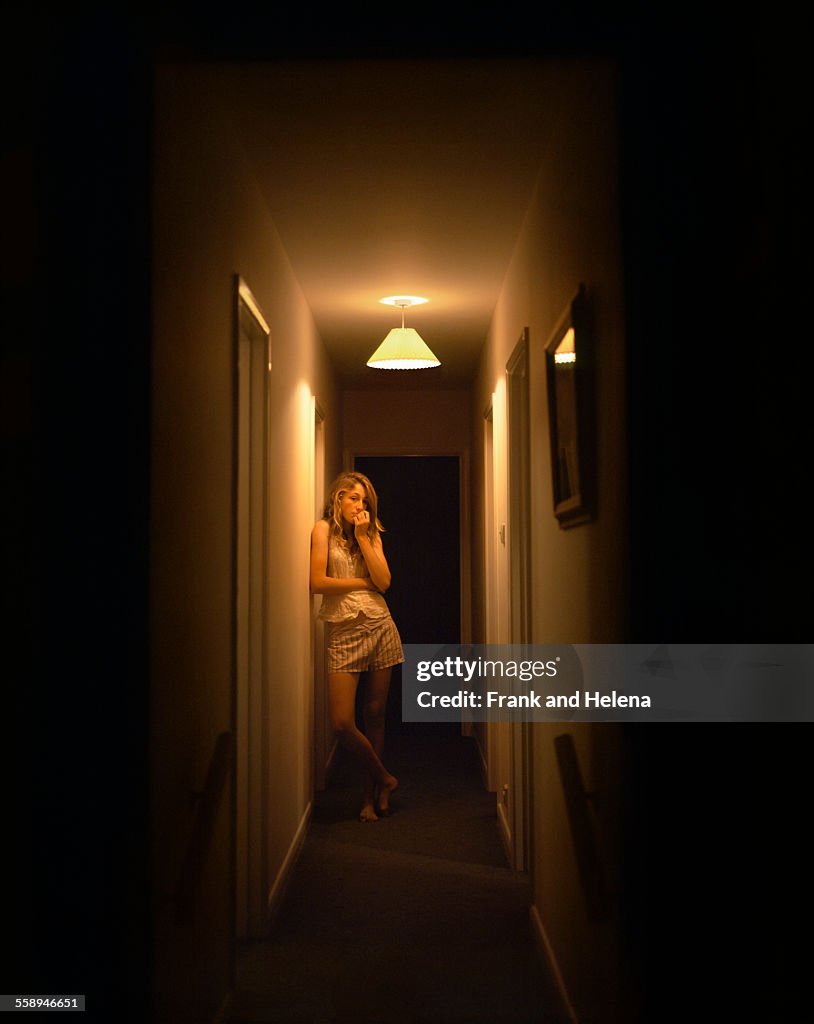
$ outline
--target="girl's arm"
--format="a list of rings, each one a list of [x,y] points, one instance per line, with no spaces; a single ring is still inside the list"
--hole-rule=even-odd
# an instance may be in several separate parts
[[[356,538],[366,563],[376,590],[383,593],[389,588],[391,581],[391,574],[384,554],[380,535],[372,542],[369,536],[368,531],[370,520],[368,511],[363,511],[357,514],[354,530]]]
[[[327,576],[328,542],[328,523],[324,520],[320,520],[313,528],[311,536],[310,575],[310,592],[316,594],[342,594],[357,590],[376,590],[372,578],[336,578]]]

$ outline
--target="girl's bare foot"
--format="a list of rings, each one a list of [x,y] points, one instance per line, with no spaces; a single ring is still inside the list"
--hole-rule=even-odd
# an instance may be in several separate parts
[[[378,813],[382,816],[386,816],[390,813],[389,802],[390,796],[399,787],[398,779],[394,776],[390,775],[387,782],[380,784],[378,796]]]
[[[363,806],[358,817],[360,822],[370,822],[378,820],[378,818],[372,801],[366,801]]]

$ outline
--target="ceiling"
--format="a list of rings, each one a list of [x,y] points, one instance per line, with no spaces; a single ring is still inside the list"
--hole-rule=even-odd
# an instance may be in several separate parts
[[[547,67],[541,59],[380,59],[262,62],[218,65],[215,69],[218,93],[241,137],[294,270],[344,388],[392,387],[457,388],[469,385],[536,182],[547,135],[545,111]],[[437,370],[387,371],[367,368],[366,360],[391,327],[400,325],[400,312],[378,302],[383,296],[422,295],[430,302],[407,312],[406,325],[415,327],[443,363]]]

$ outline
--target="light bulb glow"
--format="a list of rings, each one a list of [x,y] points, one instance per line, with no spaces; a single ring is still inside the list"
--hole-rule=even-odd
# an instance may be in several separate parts
[[[396,295],[383,298],[378,301],[382,304],[393,306],[402,306],[409,307],[415,305],[423,304],[429,301],[427,298],[416,296]]]

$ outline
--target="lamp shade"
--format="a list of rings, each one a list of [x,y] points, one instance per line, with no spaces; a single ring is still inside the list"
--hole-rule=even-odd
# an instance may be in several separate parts
[[[440,361],[422,339],[415,329],[400,327],[391,330],[367,362],[368,366],[379,369],[413,369],[430,368],[440,365]]]

